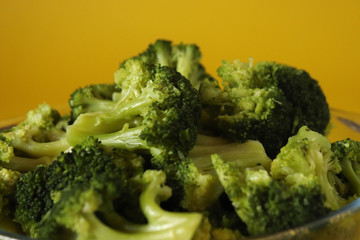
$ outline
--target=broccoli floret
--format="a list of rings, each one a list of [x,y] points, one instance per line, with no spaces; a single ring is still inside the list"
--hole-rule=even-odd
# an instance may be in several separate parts
[[[345,177],[350,184],[352,191],[358,196],[360,196],[360,142],[354,140],[348,139],[337,141],[331,144],[331,148],[335,155],[339,160],[342,168],[341,175]]]
[[[170,212],[161,208],[160,202],[168,198],[171,194],[171,189],[164,185],[166,175],[160,171],[148,170],[142,175],[143,190],[140,196],[140,206],[147,220],[146,224],[138,224],[128,221],[119,215],[106,218],[107,212],[101,205],[109,200],[102,194],[91,188],[87,190],[83,190],[80,188],[73,188],[68,192],[63,194],[59,200],[41,222],[41,227],[39,237],[45,238],[54,236],[54,230],[61,228],[68,229],[75,233],[76,239],[155,239],[153,240],[170,239],[192,239],[203,218],[201,214],[197,213],[190,213]],[[98,216],[103,214],[105,217],[104,223]],[[105,223],[110,219],[112,227]]]
[[[116,104],[116,95],[122,90],[117,88],[115,84],[109,84],[95,84],[80,88],[74,91],[71,95],[69,100],[69,104],[71,109],[71,117],[70,122],[73,123],[80,114],[90,112],[95,112],[100,111],[104,112],[111,111]]]
[[[251,236],[272,233],[298,226],[316,219],[329,213],[330,209],[325,206],[325,197],[318,182],[315,178],[310,178],[299,174],[295,177],[284,179],[273,179],[268,172],[262,167],[244,168],[236,162],[225,163],[218,155],[213,155],[212,160],[217,173],[221,182],[239,217],[247,226],[247,231]]]
[[[40,105],[36,109],[29,111],[25,120],[8,130],[6,130],[0,133],[0,162],[1,166],[17,171],[25,172],[35,168],[38,165],[43,164],[47,165],[51,163],[56,156],[62,152],[70,148],[70,146],[66,138],[66,124],[63,123],[67,121],[66,117],[61,117],[59,113],[48,104],[45,103]]]
[[[115,81],[117,86],[121,89],[116,106],[111,112],[98,112],[81,114],[72,125],[68,127],[67,136],[71,145],[77,144],[89,136],[94,136],[100,140],[104,145],[114,147],[149,152],[155,156],[162,156],[161,159],[166,158],[161,155],[178,155],[185,156],[195,143],[197,132],[197,125],[200,118],[201,108],[199,97],[196,90],[192,87],[189,81],[174,70],[168,67],[163,66],[146,64],[139,60],[133,59],[126,62],[115,74]]]
[[[270,62],[261,62],[253,65],[252,61],[245,63],[235,60],[234,62],[224,61],[217,71],[222,81],[212,79],[204,80],[200,87],[200,94],[204,112],[202,119],[202,128],[231,139],[243,141],[248,139],[259,140],[264,146],[268,154],[272,158],[276,156],[281,147],[285,145],[288,138],[296,133],[301,126],[305,125],[323,134],[329,122],[329,108],[324,95],[316,80],[312,79],[307,72],[286,65]]]
[[[200,84],[205,78],[209,77],[200,61],[201,59],[201,54],[200,50],[198,46],[194,44],[185,44],[181,43],[176,45],[172,45],[171,41],[163,40],[157,40],[154,44],[150,44],[146,50],[137,56],[131,59],[139,59],[146,63],[155,64],[159,64],[163,66],[167,66],[175,69],[191,82],[192,86],[197,89],[199,88]]]
[[[260,165],[269,170],[271,163],[271,159],[267,156],[263,147],[260,142],[251,140],[243,143],[236,142],[232,142],[226,139],[199,134],[195,146],[191,149],[187,158],[183,160],[177,160],[169,161],[170,164],[161,166],[161,169],[167,173],[168,177],[168,184],[174,191],[171,204],[173,208],[179,201],[181,208],[191,211],[202,211],[206,209],[217,200],[222,193],[223,189],[218,179],[211,161],[211,155],[217,153],[227,162],[237,161],[241,162],[244,166],[251,167]]]
[[[9,205],[9,201],[11,200],[12,196],[11,196],[15,191],[15,187],[17,182],[20,177],[20,172],[11,170],[4,168],[0,167],[0,219],[5,216],[9,216],[11,209]]]
[[[39,222],[53,206],[55,202],[63,190],[77,184],[83,184],[104,185],[109,188],[113,188],[120,193],[124,190],[130,196],[129,192],[124,185],[128,183],[133,176],[136,176],[143,171],[142,159],[133,153],[121,150],[112,150],[104,148],[99,141],[92,137],[90,137],[81,144],[74,146],[71,152],[61,153],[56,160],[52,162],[49,166],[38,166],[35,170],[27,172],[21,176],[16,186],[15,198],[16,204],[15,221],[21,224],[24,232],[33,235],[37,228]]]
[[[216,228],[211,230],[211,239],[214,240],[237,240],[245,238],[241,233],[240,231],[226,228]]]
[[[331,149],[331,144],[327,138],[319,133],[311,130],[305,126],[300,128],[297,134],[289,139],[288,143],[283,147],[277,157],[273,161],[271,167],[271,173],[274,178],[279,179],[288,177],[295,174],[302,173],[305,177],[316,178],[320,185],[322,190],[326,197],[325,205],[332,210],[338,209],[348,203],[347,199],[342,198],[338,192],[334,180],[341,171],[342,169],[338,159]]]

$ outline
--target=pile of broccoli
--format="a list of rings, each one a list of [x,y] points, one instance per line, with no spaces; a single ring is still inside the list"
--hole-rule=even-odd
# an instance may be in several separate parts
[[[69,98],[70,114],[62,116],[46,102],[30,111],[21,123],[0,132],[0,223],[5,222],[12,224],[12,230],[33,238],[44,239],[155,239],[207,240],[242,239],[274,233],[302,225],[323,217],[360,197],[360,142],[348,139],[331,143],[326,136],[330,122],[330,112],[324,93],[316,80],[303,70],[275,62],[254,62],[226,61],[217,69],[219,79],[207,73],[201,62],[201,52],[196,44],[177,44],[164,40],[158,40],[141,53],[122,62],[114,75],[114,84],[102,83],[85,86],[75,90]]]

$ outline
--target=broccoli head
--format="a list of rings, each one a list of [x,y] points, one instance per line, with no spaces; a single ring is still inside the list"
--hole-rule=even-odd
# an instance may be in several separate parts
[[[67,136],[71,145],[77,144],[89,136],[94,136],[100,140],[104,145],[113,147],[122,148],[144,152],[150,152],[154,156],[167,155],[178,155],[185,156],[195,143],[197,132],[197,127],[201,112],[201,107],[199,97],[196,90],[192,87],[189,81],[173,69],[165,66],[147,64],[137,59],[133,59],[127,61],[115,74],[115,80],[116,86],[122,90],[117,97],[116,107],[109,112],[97,112],[82,114],[78,117],[74,123],[68,127]]]
[[[159,64],[163,66],[167,66],[172,68],[182,74],[185,78],[189,79],[191,83],[194,88],[198,89],[202,80],[210,76],[205,72],[204,66],[200,62],[201,58],[201,54],[200,50],[198,46],[194,44],[184,44],[182,43],[174,45],[170,41],[164,40],[158,40],[154,43],[149,45],[145,51],[134,57],[131,59],[139,59],[146,63],[155,64]]]
[[[337,141],[331,144],[331,148],[335,155],[339,160],[342,168],[341,175],[345,177],[345,178],[350,184],[352,191],[358,196],[360,196],[360,142],[354,140],[348,139]]]
[[[239,161],[245,167],[251,167],[260,165],[267,169],[270,169],[271,159],[267,156],[263,147],[260,142],[251,140],[242,143],[230,141],[226,139],[199,134],[195,146],[190,151],[188,157],[183,160],[173,160],[168,164],[160,165],[159,169],[163,170],[167,175],[167,183],[174,191],[172,198],[167,202],[172,208],[176,208],[180,204],[181,209],[185,209],[189,211],[201,211],[205,210],[218,200],[219,196],[223,193],[223,188],[218,179],[215,170],[211,161],[211,155],[216,153],[222,157],[227,162]]]
[[[232,62],[224,61],[217,71],[221,81],[209,78],[202,83],[199,91],[204,112],[202,119],[202,128],[212,131],[216,134],[240,141],[251,139],[261,141],[270,157],[275,157],[288,138],[296,133],[301,126],[305,125],[323,134],[329,122],[329,108],[324,95],[316,80],[312,79],[307,72],[286,65],[270,62],[261,62],[253,65],[252,61],[245,63],[236,60]]]
[[[122,216],[113,212],[109,213],[107,209],[108,196],[99,193],[96,188],[89,188],[85,189],[78,187],[73,187],[69,190],[64,192],[46,216],[41,220],[38,237],[43,238],[53,237],[54,233],[58,233],[59,229],[66,229],[74,233],[77,239],[152,239],[156,240],[183,239],[192,239],[201,223],[203,218],[201,214],[197,213],[190,213],[170,212],[161,208],[160,202],[167,199],[171,194],[171,189],[164,185],[166,176],[162,171],[147,170],[139,180],[142,184],[142,191],[139,197],[140,207],[147,220],[146,224],[138,224],[129,221]],[[104,202],[106,207],[103,207]],[[100,217],[103,216],[103,221]]]
[[[97,139],[90,137],[81,144],[74,146],[71,152],[62,153],[48,166],[39,166],[34,170],[27,172],[21,176],[16,186],[15,197],[16,206],[15,217],[15,221],[21,224],[24,232],[34,235],[40,221],[54,205],[63,190],[69,188],[73,185],[84,184],[91,184],[95,186],[103,186],[119,193],[126,192],[130,196],[129,191],[124,185],[130,182],[133,176],[136,176],[143,171],[143,159],[137,156],[136,154],[118,149],[114,150],[104,148]]]
[[[67,117],[62,118],[59,113],[48,104],[44,103],[39,105],[36,109],[29,111],[25,120],[13,127],[0,133],[0,164],[4,167],[18,171],[25,172],[35,168],[38,165],[43,164],[47,165],[51,163],[56,156],[62,152],[70,148],[70,146],[66,138],[66,127]]]
[[[316,219],[328,213],[331,210],[324,205],[325,197],[318,182],[315,178],[311,179],[300,174],[295,177],[280,180],[278,179],[273,179],[265,169],[261,167],[245,168],[240,166],[235,162],[226,163],[217,155],[213,155],[212,160],[220,181],[224,187],[225,191],[241,220],[246,224],[248,233],[252,236],[272,233],[294,227]]]
[[[114,107],[116,103],[115,99],[117,94],[122,90],[117,88],[115,84],[93,84],[76,90],[71,94],[70,98],[69,103],[71,110],[71,117],[70,122],[73,123],[78,116],[83,113],[92,112],[103,111],[101,112],[111,111]]]
[[[10,203],[11,196],[15,191],[16,184],[18,180],[20,177],[20,172],[11,170],[4,168],[0,167],[0,219],[5,216],[9,215],[11,211],[11,207],[9,205],[9,201]]]
[[[277,179],[287,178],[295,174],[302,173],[305,177],[316,178],[326,198],[325,205],[332,210],[338,209],[348,203],[348,200],[342,198],[337,190],[336,182],[337,176],[341,171],[342,169],[338,159],[331,149],[331,144],[326,137],[304,126],[298,132],[295,136],[290,137],[288,142],[281,150],[277,157],[273,161],[271,167],[271,173],[274,178]]]

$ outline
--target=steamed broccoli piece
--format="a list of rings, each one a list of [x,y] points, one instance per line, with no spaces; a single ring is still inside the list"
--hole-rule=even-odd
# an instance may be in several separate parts
[[[311,78],[307,72],[285,65],[273,62],[245,63],[235,60],[234,62],[224,61],[217,71],[221,81],[209,79],[202,83],[199,91],[204,112],[202,120],[202,128],[212,131],[216,134],[232,139],[243,141],[248,139],[259,140],[264,146],[268,154],[272,158],[276,156],[281,147],[285,145],[288,138],[296,133],[301,126],[305,125],[317,132],[324,133],[329,121],[329,108],[324,95],[317,81]]]
[[[71,110],[71,122],[74,122],[79,115],[83,113],[102,111],[103,112],[111,111],[114,107],[116,105],[116,101],[114,99],[119,92],[122,90],[117,88],[115,84],[93,84],[76,90],[71,94],[70,98],[69,103]]]
[[[104,145],[119,148],[142,151],[164,159],[164,155],[176,155],[185,156],[195,143],[197,132],[197,127],[201,112],[201,106],[197,92],[191,85],[189,81],[174,70],[168,67],[163,66],[146,64],[137,59],[132,59],[127,61],[115,74],[115,82],[117,87],[121,89],[121,93],[117,97],[116,107],[111,112],[97,112],[81,114],[72,125],[68,127],[67,137],[71,145],[77,144],[89,136],[94,136],[100,140]]]
[[[38,166],[35,170],[27,172],[21,176],[16,186],[15,198],[16,204],[15,221],[21,224],[24,232],[31,235],[35,234],[38,224],[41,220],[53,206],[61,194],[63,190],[69,188],[74,185],[85,184],[91,184],[95,186],[103,186],[110,188],[119,193],[125,192],[129,196],[137,193],[129,190],[131,185],[129,180],[143,171],[143,159],[135,154],[130,152],[117,149],[118,150],[105,149],[98,140],[90,137],[81,144],[73,147],[71,152],[61,153],[56,160],[52,162],[49,166]],[[134,202],[134,198],[128,201]]]
[[[167,66],[172,68],[182,74],[185,78],[189,79],[193,87],[197,89],[199,88],[200,84],[204,79],[209,77],[200,61],[201,59],[201,54],[200,50],[198,46],[194,44],[184,44],[182,43],[174,45],[170,41],[164,40],[157,40],[154,44],[150,44],[146,50],[137,56],[131,59],[139,59],[146,63],[155,64],[159,64],[163,66]]]
[[[54,236],[52,229],[64,228],[70,230],[75,233],[75,239],[150,239],[159,240],[164,239],[168,240],[173,239],[191,239],[202,222],[202,215],[198,213],[190,213],[170,212],[161,208],[160,202],[167,199],[171,194],[171,189],[164,185],[166,175],[160,171],[148,170],[142,175],[143,190],[139,198],[141,210],[146,217],[148,223],[142,224],[138,224],[128,221],[120,215],[110,217],[112,224],[117,227],[111,227],[105,223],[110,218],[106,218],[107,210],[102,207],[103,203],[109,201],[104,195],[91,188],[85,191],[80,188],[73,188],[68,192],[63,194],[59,200],[41,222],[40,237],[45,238]],[[98,217],[100,214],[105,216],[104,222]]]
[[[66,138],[66,127],[67,117],[61,118],[60,114],[48,104],[45,103],[40,105],[35,109],[28,112],[25,120],[8,130],[6,130],[0,133],[0,162],[1,166],[17,171],[25,172],[35,168],[38,165],[42,164],[47,165],[51,163],[58,154],[70,148],[70,146]]]
[[[305,127],[300,128],[297,134],[289,139],[288,143],[283,147],[277,157],[273,161],[271,167],[271,175],[276,179],[287,178],[299,173],[303,174],[306,177],[317,179],[322,191],[326,197],[325,206],[333,210],[338,209],[348,203],[348,200],[342,198],[337,190],[336,182],[337,176],[341,171],[342,169],[338,159],[331,149],[331,144],[326,137],[304,126]]]
[[[354,140],[348,139],[338,141],[331,144],[331,148],[335,155],[339,160],[340,164],[342,168],[341,175],[345,177],[350,184],[353,192],[358,196],[360,196],[360,142]]]
[[[11,196],[15,191],[15,187],[17,182],[20,177],[20,172],[11,170],[4,168],[0,167],[0,219],[9,215],[11,211],[11,207],[8,205],[11,205],[10,200],[11,202]]]
[[[327,214],[331,210],[324,206],[325,197],[318,182],[315,178],[310,178],[299,174],[295,177],[279,180],[273,179],[263,167],[244,168],[236,162],[225,163],[218,155],[213,155],[212,160],[220,180],[239,217],[247,226],[248,233],[252,236],[272,233],[294,227],[309,222]]]
[[[174,189],[174,194],[171,200],[174,200],[173,205],[176,205],[176,201],[180,203],[181,208],[191,211],[202,211],[206,209],[217,200],[222,193],[223,189],[218,179],[214,168],[211,161],[211,155],[217,153],[227,162],[239,161],[245,166],[249,167],[261,165],[270,170],[271,159],[267,156],[263,147],[258,141],[249,141],[242,143],[236,142],[232,142],[226,139],[208,136],[199,134],[195,145],[186,159],[169,161],[171,163],[160,168],[168,174],[168,180],[167,184]]]

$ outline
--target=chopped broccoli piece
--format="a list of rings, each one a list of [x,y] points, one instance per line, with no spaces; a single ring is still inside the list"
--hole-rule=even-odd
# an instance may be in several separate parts
[[[170,205],[173,207],[180,203],[181,208],[191,211],[203,211],[216,201],[222,193],[223,189],[218,179],[211,161],[211,155],[217,153],[227,162],[237,161],[241,162],[244,166],[251,167],[261,165],[266,169],[270,169],[271,159],[267,156],[263,147],[258,141],[250,140],[244,143],[232,142],[226,139],[199,134],[195,145],[186,159],[169,161],[169,165],[161,165],[160,169],[166,172],[168,176],[168,184],[174,191],[173,197]]]
[[[11,197],[11,195],[15,192],[16,184],[18,180],[20,177],[20,172],[11,170],[4,168],[0,167],[0,219],[9,215],[11,211],[11,206],[10,208],[9,204]]]
[[[80,188],[72,188],[69,192],[63,193],[59,201],[55,203],[53,207],[41,222],[41,227],[39,231],[39,237],[44,238],[54,236],[54,232],[60,228],[64,228],[73,231],[78,239],[155,239],[153,240],[170,239],[192,239],[202,221],[202,215],[198,213],[189,213],[171,212],[161,209],[160,202],[168,198],[171,194],[171,189],[164,185],[166,175],[160,171],[148,170],[142,175],[143,190],[140,196],[140,206],[147,220],[147,224],[138,224],[130,222],[125,219],[120,215],[114,216],[113,213],[111,218],[106,219],[107,211],[102,206],[103,202],[109,201],[104,195],[91,188],[87,190],[83,190]],[[108,219],[112,221],[111,225],[116,225],[116,228],[105,224]],[[104,222],[97,216],[102,214],[106,217]]]
[[[344,139],[346,140],[337,141],[331,144],[331,148],[335,155],[339,159],[342,169],[341,174],[345,177],[350,184],[353,192],[358,196],[360,196],[360,142],[354,140],[348,139]]]
[[[198,46],[194,44],[185,44],[181,43],[176,45],[172,45],[171,41],[163,40],[157,40],[154,44],[150,44],[146,50],[138,55],[130,59],[139,59],[146,63],[155,64],[159,64],[163,66],[167,66],[175,69],[191,82],[192,86],[197,89],[199,88],[200,84],[205,78],[209,77],[200,61],[201,59],[201,53]]]
[[[118,93],[122,90],[117,88],[115,84],[93,84],[76,90],[71,94],[70,98],[69,103],[71,110],[71,118],[70,122],[73,123],[80,114],[84,113],[101,111],[104,112],[111,111],[115,107],[116,103],[114,99]]]
[[[66,138],[66,125],[67,117],[61,118],[60,114],[49,105],[45,103],[40,105],[36,109],[29,111],[25,120],[17,125],[0,133],[0,162],[1,166],[17,171],[25,172],[33,169],[38,165],[42,164],[47,165],[51,163],[58,154],[70,148],[70,146]]]
[[[67,136],[71,145],[77,144],[89,136],[94,136],[100,140],[104,145],[113,147],[150,152],[155,156],[161,156],[160,159],[165,159],[164,155],[178,155],[185,156],[195,143],[197,132],[197,125],[200,118],[201,108],[199,97],[195,89],[191,86],[189,81],[174,70],[168,67],[145,64],[139,60],[133,59],[126,62],[115,74],[115,81],[118,87],[122,90],[118,97],[118,101],[115,108],[109,112],[98,112],[81,114],[72,125],[68,127]]]
[[[74,185],[90,183],[94,185],[104,185],[119,192],[124,191],[129,192],[123,185],[129,182],[132,177],[137,175],[142,172],[142,158],[140,158],[133,153],[121,150],[110,150],[103,147],[100,142],[92,137],[90,137],[81,144],[74,146],[71,152],[61,153],[56,160],[52,162],[49,166],[38,166],[35,170],[27,172],[21,176],[16,186],[15,198],[16,204],[15,221],[21,224],[25,233],[34,234],[40,221],[53,206],[61,191]]]
[[[286,65],[270,62],[261,62],[254,65],[250,62],[245,64],[236,59],[234,62],[224,61],[217,71],[222,81],[217,81],[213,79],[206,79],[201,85],[199,90],[203,107],[202,128],[232,139],[243,141],[248,139],[259,140],[264,146],[269,156],[273,158],[277,155],[281,147],[286,144],[287,139],[296,133],[301,126],[305,125],[317,132],[324,133],[330,119],[329,108],[324,95],[317,81],[313,79],[304,71]]]
[[[226,228],[216,228],[211,230],[211,239],[214,240],[236,240],[243,239],[244,237],[238,230],[234,230]]]
[[[335,179],[342,169],[339,161],[331,149],[331,144],[326,137],[304,126],[305,127],[300,128],[297,134],[289,139],[288,143],[283,147],[277,157],[273,161],[271,167],[271,173],[274,178],[279,179],[288,177],[292,175],[300,173],[304,175],[305,177],[316,178],[320,185],[322,190],[326,197],[325,205],[332,210],[338,209],[348,203],[348,201],[340,196],[335,185]]]
[[[311,179],[300,174],[295,177],[280,180],[272,178],[266,170],[262,167],[244,168],[236,162],[225,163],[218,155],[213,155],[212,160],[220,180],[238,215],[244,223],[246,223],[249,234],[253,236],[271,233],[291,228],[308,222],[316,219],[329,213],[330,209],[325,206],[325,197],[318,182],[315,178]]]

